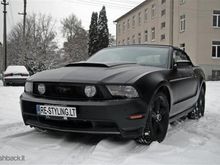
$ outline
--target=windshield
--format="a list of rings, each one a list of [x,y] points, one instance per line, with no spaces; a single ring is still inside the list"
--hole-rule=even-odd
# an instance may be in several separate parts
[[[95,54],[90,58],[86,61],[92,63],[133,63],[141,65],[151,66],[162,67],[167,68],[168,64],[168,56],[169,48],[161,47],[120,47],[116,48],[104,49]]]

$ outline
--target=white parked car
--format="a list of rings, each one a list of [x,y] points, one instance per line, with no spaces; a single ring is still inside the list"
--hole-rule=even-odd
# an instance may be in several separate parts
[[[15,65],[10,65],[12,66],[8,66],[5,72],[4,71],[2,76],[3,84],[4,86],[11,85],[15,85],[13,84],[20,85],[24,85],[26,80],[29,76],[29,73],[25,66]]]

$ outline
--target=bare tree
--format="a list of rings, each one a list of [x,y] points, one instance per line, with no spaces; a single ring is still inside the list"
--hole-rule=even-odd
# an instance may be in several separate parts
[[[61,22],[63,26],[63,30],[62,30],[64,38],[65,36],[66,41],[64,44],[65,59],[67,64],[68,63],[75,62],[85,60],[88,58],[88,35],[86,30],[82,27],[81,22],[74,14],[73,14],[66,18],[61,21]]]
[[[34,14],[27,18],[26,26],[26,30],[25,39],[23,36],[23,31],[22,23],[19,23],[14,27],[9,35],[9,64],[19,64],[26,65],[32,74],[46,69],[50,69],[55,61],[55,59],[59,58],[56,53],[57,49],[57,44],[54,40],[56,36],[56,33],[54,28],[55,24],[51,16],[48,16],[40,14],[38,15]]]

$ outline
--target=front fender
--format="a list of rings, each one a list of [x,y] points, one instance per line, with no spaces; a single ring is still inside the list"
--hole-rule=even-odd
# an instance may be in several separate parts
[[[173,96],[172,94],[172,90],[171,90],[169,82],[167,81],[165,77],[166,77],[166,73],[164,72],[155,72],[148,74],[144,76],[137,81],[135,85],[138,90],[140,94],[140,97],[145,100],[147,104],[149,104],[153,96],[163,87],[165,87],[167,90],[169,94],[170,105],[172,105]]]

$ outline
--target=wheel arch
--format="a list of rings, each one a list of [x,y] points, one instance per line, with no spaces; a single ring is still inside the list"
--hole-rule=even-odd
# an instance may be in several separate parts
[[[167,98],[169,103],[169,110],[171,110],[172,100],[171,90],[167,82],[164,81],[160,83],[159,84],[156,89],[153,96],[152,97],[158,93],[159,92],[161,92],[166,95]]]

